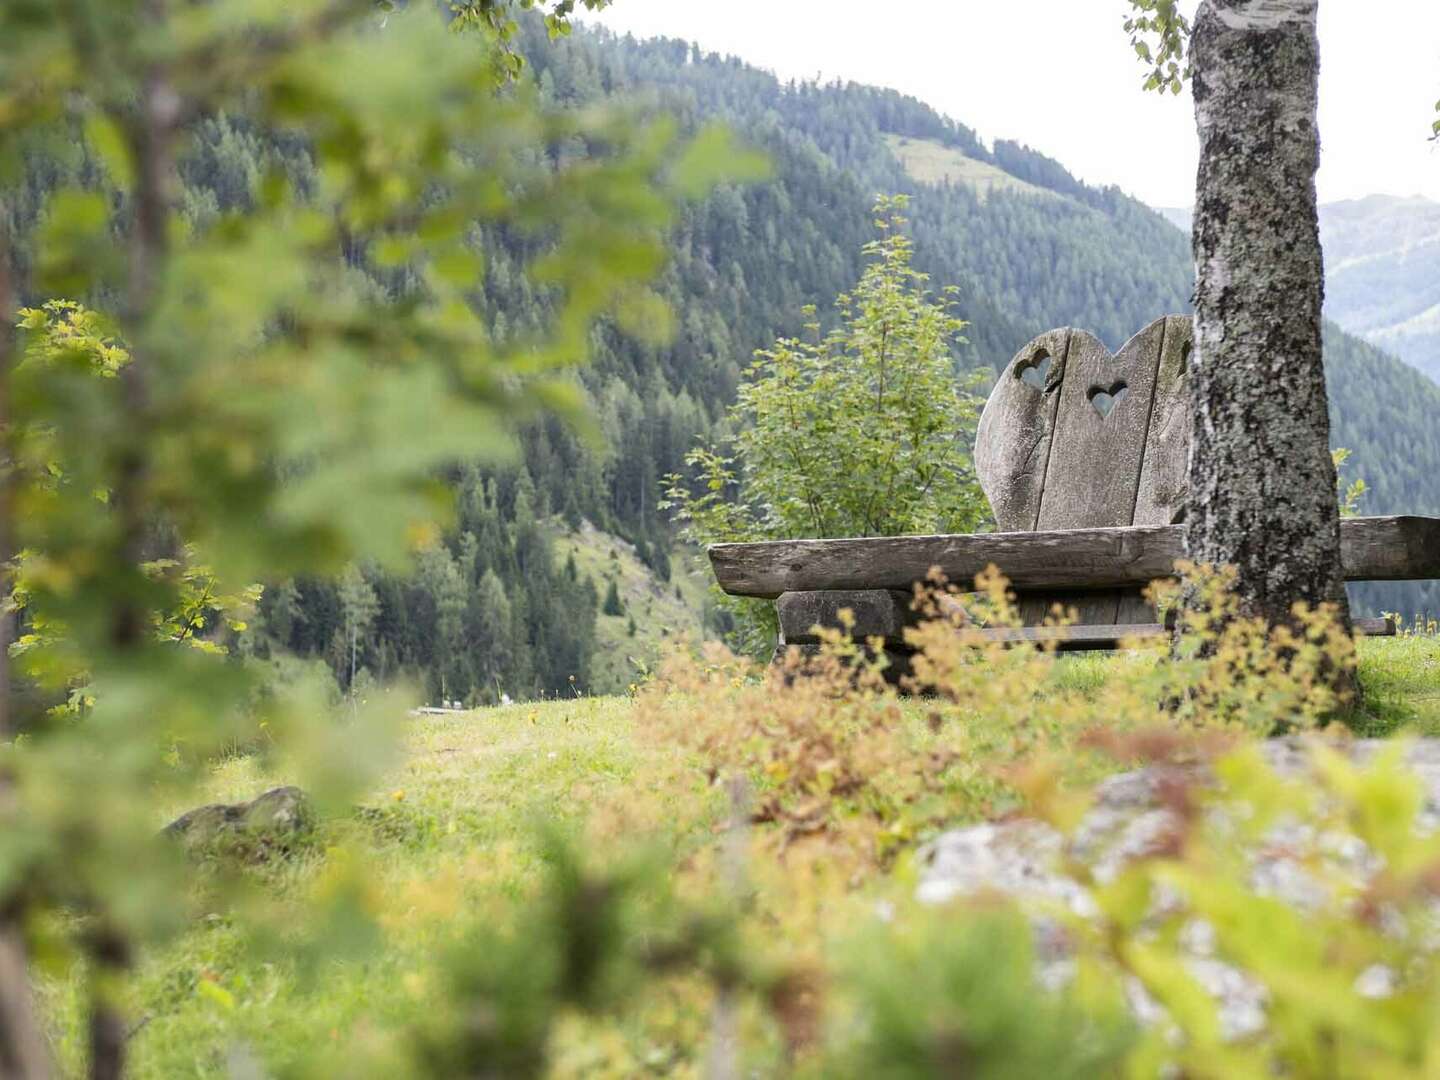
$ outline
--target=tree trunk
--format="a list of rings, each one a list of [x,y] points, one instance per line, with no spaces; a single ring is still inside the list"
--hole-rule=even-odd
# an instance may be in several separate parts
[[[1316,117],[1318,71],[1317,0],[1202,0],[1193,28],[1194,102],[1200,149],[1193,241],[1197,276],[1187,551],[1194,562],[1235,566],[1242,609],[1275,625],[1291,622],[1294,602],[1335,603],[1349,628],[1340,555],[1336,476],[1329,450],[1329,423],[1321,344],[1323,277],[1315,185],[1319,146]]]
[[[89,976],[89,1080],[122,1080],[126,1072],[128,1025],[119,998],[131,965],[130,945],[124,937],[101,923],[89,936],[86,949],[91,965]]]
[[[45,1080],[49,1075],[48,1049],[36,1020],[29,978],[27,958],[21,927],[8,912],[0,916],[0,1075],[10,1080]]]
[[[0,1076],[17,1080],[40,1080],[49,1075],[48,1050],[36,1020],[29,978],[26,949],[17,900],[0,895]],[[15,546],[12,531],[15,477],[10,389],[12,372],[17,361],[15,336],[16,300],[12,282],[6,208],[0,204],[0,598],[9,598],[10,568]],[[17,733],[12,708],[9,660],[13,615],[0,609],[0,743],[14,738]],[[17,814],[12,779],[0,770],[0,821],[15,821]]]

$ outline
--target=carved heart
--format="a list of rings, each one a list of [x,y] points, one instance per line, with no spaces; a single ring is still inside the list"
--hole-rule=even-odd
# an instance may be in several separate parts
[[[1017,378],[1038,390],[1045,391],[1047,380],[1053,364],[1053,359],[1046,350],[1040,349],[1024,361],[1017,365],[1015,373]]]
[[[1107,418],[1115,407],[1129,395],[1129,389],[1126,383],[1122,381],[1118,381],[1107,388],[1093,385],[1087,392],[1088,399],[1102,418]]]

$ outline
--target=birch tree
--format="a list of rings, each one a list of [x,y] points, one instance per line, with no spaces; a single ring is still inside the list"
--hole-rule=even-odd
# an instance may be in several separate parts
[[[1192,26],[1178,13],[1174,0],[1132,0],[1135,12],[1125,25],[1142,59],[1153,66],[1146,86],[1178,91],[1183,78],[1191,78],[1200,151],[1192,242],[1196,270],[1192,416],[1194,433],[1189,469],[1187,551],[1194,561],[1234,566],[1243,613],[1263,616],[1273,625],[1290,623],[1295,603],[1335,603],[1348,626],[1321,340],[1323,262],[1319,239],[1315,177],[1319,161],[1317,0],[1201,0]]]
[[[1335,469],[1330,455],[1328,406],[1320,336],[1324,285],[1315,181],[1319,160],[1317,1],[1309,0],[1204,0],[1197,14],[1191,45],[1196,123],[1201,145],[1192,242],[1196,266],[1196,334],[1188,550],[1195,560],[1236,566],[1245,605],[1275,623],[1285,622],[1295,601],[1337,603],[1346,617]]]

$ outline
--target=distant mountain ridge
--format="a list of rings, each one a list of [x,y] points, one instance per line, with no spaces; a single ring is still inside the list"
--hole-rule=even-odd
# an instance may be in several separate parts
[[[1320,206],[1320,230],[1326,261],[1326,315],[1348,331],[1404,360],[1440,385],[1440,203],[1424,197],[1372,196]],[[1183,208],[1162,208],[1158,211],[1188,234],[1191,212]]]

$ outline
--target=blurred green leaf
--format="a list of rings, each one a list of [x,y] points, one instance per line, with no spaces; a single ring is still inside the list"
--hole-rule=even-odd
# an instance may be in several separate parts
[[[729,129],[722,125],[713,124],[704,128],[697,134],[673,168],[672,179],[680,193],[689,198],[697,198],[722,179],[733,182],[764,179],[769,173],[769,161],[763,154],[739,144]]]
[[[111,178],[121,192],[129,191],[133,185],[134,169],[130,149],[123,134],[112,118],[102,113],[93,112],[86,116],[85,125],[86,141],[103,163]]]

